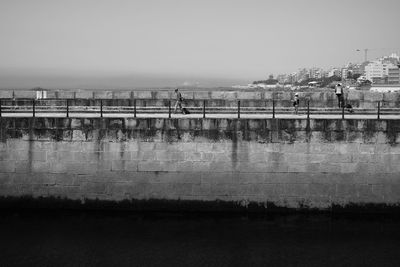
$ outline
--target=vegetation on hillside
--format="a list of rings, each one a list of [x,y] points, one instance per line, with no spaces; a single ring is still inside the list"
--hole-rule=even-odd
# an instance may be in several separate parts
[[[330,77],[318,79],[313,79],[311,78],[303,80],[299,82],[297,82],[293,85],[303,86],[307,85],[311,82],[318,82],[319,86],[322,87],[326,87],[330,85],[331,83],[341,81],[341,78],[337,76],[332,76]]]
[[[269,79],[265,80],[254,81],[253,84],[259,84],[274,85],[279,83],[279,82],[276,78],[275,80],[272,74],[270,76],[269,74]]]

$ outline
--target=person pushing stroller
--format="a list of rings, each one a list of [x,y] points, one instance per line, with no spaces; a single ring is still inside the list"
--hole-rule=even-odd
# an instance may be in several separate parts
[[[178,88],[175,89],[176,101],[175,105],[174,110],[175,115],[178,107],[179,107],[179,108],[182,113],[182,104],[183,100],[182,95],[179,91]]]
[[[181,113],[186,114],[190,114],[190,113],[186,108],[182,106],[184,100],[181,93],[179,92],[178,88],[175,89],[176,101],[174,109],[174,113],[175,115],[177,110],[179,106]]]

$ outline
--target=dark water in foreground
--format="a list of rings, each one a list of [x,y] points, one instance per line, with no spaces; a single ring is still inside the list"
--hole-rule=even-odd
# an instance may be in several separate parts
[[[53,214],[49,213],[43,214],[9,213],[0,215],[0,266],[400,266],[400,219],[334,219],[328,216],[277,216],[266,218],[251,219],[238,217],[230,218],[171,216],[141,216],[129,214],[113,214],[85,213]]]

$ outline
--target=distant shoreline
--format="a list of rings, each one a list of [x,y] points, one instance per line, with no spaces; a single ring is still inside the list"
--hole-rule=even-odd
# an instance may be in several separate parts
[[[168,91],[172,91],[176,88],[182,91],[212,91],[216,90],[223,91],[239,91],[244,90],[249,91],[258,90],[260,89],[239,89],[231,87],[186,87],[182,86],[172,87],[159,87],[156,86],[152,87],[148,87],[122,88],[109,88],[105,89],[101,88],[43,88],[39,87],[35,88],[34,87],[30,88],[0,88],[1,91],[13,91],[11,90],[20,91],[35,91],[40,89],[50,91],[115,91]]]

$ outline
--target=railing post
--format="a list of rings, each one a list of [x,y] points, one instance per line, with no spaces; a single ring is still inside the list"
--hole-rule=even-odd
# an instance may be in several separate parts
[[[103,116],[103,102],[101,98],[100,103],[100,114],[102,118]]]
[[[238,102],[238,118],[240,118],[240,99]]]
[[[206,116],[206,100],[203,100],[203,118],[207,117]]]
[[[66,117],[69,118],[69,101],[67,98],[66,103]]]
[[[378,107],[377,118],[379,121],[380,117],[380,101],[378,101]]]
[[[136,107],[136,99],[134,99],[134,118],[136,118],[136,112],[137,114]]]
[[[0,98],[0,117],[2,117],[2,102]]]
[[[275,101],[273,98],[272,105],[273,103],[272,117],[273,118],[275,118]]]
[[[33,112],[32,110],[33,114],[33,117],[35,117],[35,100],[32,100],[32,104]]]
[[[168,105],[168,118],[171,118],[171,100],[169,100]]]
[[[267,112],[267,108],[268,104],[267,106],[267,101],[264,101],[264,107],[266,112]]]
[[[344,119],[344,105],[342,103],[342,119]]]
[[[307,119],[310,119],[310,103],[309,102],[311,101],[307,100]]]

